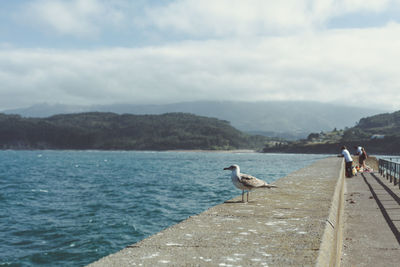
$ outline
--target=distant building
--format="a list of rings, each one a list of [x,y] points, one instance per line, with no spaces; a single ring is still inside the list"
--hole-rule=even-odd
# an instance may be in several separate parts
[[[371,139],[384,139],[385,135],[381,134],[375,134],[371,136]]]

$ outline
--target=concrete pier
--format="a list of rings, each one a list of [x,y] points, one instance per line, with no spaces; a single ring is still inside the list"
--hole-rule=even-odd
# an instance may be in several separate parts
[[[250,203],[241,203],[241,196],[211,208],[200,214],[193,216],[150,237],[127,247],[119,252],[103,258],[89,265],[90,266],[233,266],[334,266],[340,260],[341,252],[341,225],[343,210],[344,183],[342,158],[331,157],[326,159],[320,160],[309,166],[280,179],[275,184],[279,187],[272,189],[262,189],[250,193]]]
[[[345,267],[378,266],[400,266],[400,189],[377,172],[371,173],[360,173],[354,177],[346,179],[347,189],[345,195],[345,207],[343,245],[342,258],[341,265]],[[373,166],[373,162],[367,162],[368,166]],[[373,170],[377,170],[377,165],[375,165]]]

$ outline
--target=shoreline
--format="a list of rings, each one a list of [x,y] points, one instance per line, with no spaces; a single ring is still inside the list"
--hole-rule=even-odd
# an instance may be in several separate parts
[[[264,153],[255,150],[247,149],[222,150],[191,149],[163,150],[136,150],[114,149],[116,150],[110,149],[49,149],[27,149],[29,148],[23,149],[19,149],[11,148],[9,149],[0,149],[0,151],[88,151],[109,152],[162,152],[200,152],[221,153]]]
[[[262,153],[255,150],[248,149],[244,149],[226,150],[210,150],[194,149],[190,149],[186,150],[182,149],[177,149],[179,150],[172,150],[158,151],[161,152],[198,152],[217,153]]]
[[[297,152],[277,151],[271,152],[273,151],[265,152],[256,150],[248,149],[221,150],[191,149],[161,150],[132,150],[114,149],[116,150],[108,149],[49,149],[22,149],[8,148],[6,149],[0,148],[0,151],[69,151],[74,152],[83,151],[90,152],[88,151],[105,152],[161,152],[159,153],[166,152],[182,152],[195,153],[199,152],[210,153],[228,153],[237,154],[244,153],[275,154],[298,154],[315,155],[319,155],[336,156],[340,153],[333,153],[325,152],[327,153],[313,152]],[[399,157],[400,155],[398,154],[371,153],[371,156],[376,158],[383,157]],[[357,155],[351,154],[354,159]]]

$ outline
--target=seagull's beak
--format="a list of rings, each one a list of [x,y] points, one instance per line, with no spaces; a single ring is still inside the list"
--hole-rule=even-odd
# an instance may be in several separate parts
[[[230,170],[230,167],[226,167],[228,168],[224,168],[224,170]]]

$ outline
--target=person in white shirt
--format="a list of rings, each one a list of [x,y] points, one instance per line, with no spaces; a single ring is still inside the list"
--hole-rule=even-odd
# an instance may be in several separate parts
[[[340,156],[344,157],[345,161],[345,171],[346,177],[351,177],[353,176],[352,171],[352,166],[353,160],[349,152],[346,147],[347,146],[343,146],[341,149],[341,154]]]
[[[355,149],[356,147],[356,155],[360,155],[359,156],[362,154],[362,149],[364,149],[360,146],[354,146]]]

